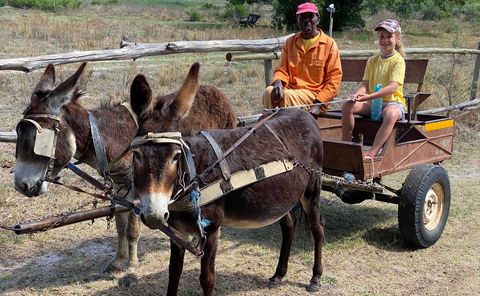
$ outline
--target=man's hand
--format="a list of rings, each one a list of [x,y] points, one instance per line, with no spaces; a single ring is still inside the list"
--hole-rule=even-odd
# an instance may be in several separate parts
[[[283,99],[284,95],[283,85],[281,80],[276,80],[274,83],[272,92],[271,93],[271,97],[273,101],[277,102]]]

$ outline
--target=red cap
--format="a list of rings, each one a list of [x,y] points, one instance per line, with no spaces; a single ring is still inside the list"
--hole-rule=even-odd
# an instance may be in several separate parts
[[[297,8],[296,15],[308,12],[310,12],[314,13],[319,14],[318,9],[315,4],[309,2],[305,2],[305,3],[299,5]]]

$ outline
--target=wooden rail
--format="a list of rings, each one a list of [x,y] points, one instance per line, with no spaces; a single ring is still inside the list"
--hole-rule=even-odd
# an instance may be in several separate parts
[[[56,65],[89,61],[100,61],[137,59],[142,57],[186,53],[215,52],[230,51],[268,52],[280,50],[287,38],[292,35],[282,36],[284,37],[256,40],[222,40],[200,41],[178,41],[154,44],[140,43],[121,41],[121,49],[89,51],[76,51],[68,53],[47,55],[34,57],[30,57],[7,59],[0,59],[0,70],[14,70],[27,72],[37,69],[46,67],[50,63]]]

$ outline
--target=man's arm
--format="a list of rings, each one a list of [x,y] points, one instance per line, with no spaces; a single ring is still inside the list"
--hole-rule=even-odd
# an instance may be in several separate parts
[[[339,51],[335,42],[333,42],[330,52],[325,65],[325,75],[324,84],[321,91],[317,95],[317,99],[321,102],[327,102],[332,100],[338,92],[339,90],[343,72],[342,71]]]

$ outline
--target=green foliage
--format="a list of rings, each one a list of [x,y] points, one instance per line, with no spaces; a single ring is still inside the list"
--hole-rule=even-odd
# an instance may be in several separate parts
[[[238,21],[242,16],[246,16],[247,14],[246,8],[245,8],[244,4],[234,4],[228,3],[224,12],[222,16],[222,19],[227,20],[234,22],[238,22]]]
[[[441,10],[439,6],[435,4],[433,0],[428,0],[425,4],[425,6],[423,10],[423,20],[438,20],[446,16],[445,12]]]
[[[409,19],[414,18],[417,12],[419,12],[422,7],[422,0],[395,0],[392,5],[390,9],[392,11],[396,13],[396,15],[403,19]],[[387,9],[390,7],[386,7]]]
[[[459,13],[460,9],[470,3],[478,3],[478,0],[364,0],[362,7],[368,14],[372,15],[377,13],[381,10],[386,10],[394,12],[396,15],[402,19],[412,19],[418,14],[422,14],[424,20],[436,20],[454,15],[455,13]],[[476,13],[480,15],[480,12]]]
[[[330,16],[326,9],[327,5],[334,4],[336,10],[333,16],[333,26],[334,30],[342,30],[346,28],[364,27],[364,23],[360,13],[361,12],[360,7],[362,0],[351,0],[347,1],[343,0],[316,0],[311,2],[317,5],[319,9],[320,19],[320,26],[326,30],[329,28]],[[306,0],[277,0],[273,2],[274,6],[273,24],[278,28],[287,27],[287,30],[294,30],[297,28],[296,23],[296,16],[295,14],[297,6]]]
[[[273,25],[279,29],[286,26],[287,30],[292,31],[297,29],[296,16],[295,12],[298,5],[305,2],[304,0],[276,0],[273,2],[274,10],[273,21]],[[324,0],[313,0],[315,1],[309,1],[320,7],[324,7]]]
[[[4,0],[2,1],[0,0],[0,6],[5,5],[9,5],[13,7],[20,8],[33,8],[45,10],[53,10],[57,8],[67,7],[68,8],[78,8],[82,2],[79,0]]]
[[[463,5],[458,7],[454,10],[453,15],[463,14],[468,22],[479,23],[480,21],[480,1],[476,0],[469,0]]]
[[[249,4],[259,3],[270,4],[272,3],[272,0],[228,0],[228,2],[234,5],[242,5],[246,3]]]
[[[326,0],[324,6],[318,6],[320,14],[321,27],[326,29],[329,28],[330,16],[328,11],[326,11],[326,7],[330,4],[334,4],[336,12],[332,14],[333,20],[333,30],[337,31],[341,31],[348,28],[363,28],[365,24],[361,16],[361,10],[360,8],[363,0]]]
[[[187,14],[189,17],[189,21],[195,22],[196,21],[201,21],[204,17],[201,13],[195,10],[191,10],[193,11],[188,11]]]
[[[202,9],[207,10],[218,10],[221,8],[217,5],[214,5],[210,3],[203,3],[201,7]]]
[[[78,8],[82,2],[79,0],[0,0],[0,6],[8,5],[13,7],[20,8],[33,8],[45,10],[53,10],[57,8],[67,7],[68,8]]]
[[[372,15],[376,14],[380,11],[384,9],[389,4],[386,2],[390,2],[392,1],[380,0],[364,0],[362,4],[362,8],[369,14]]]
[[[93,5],[116,5],[118,4],[118,0],[92,0],[90,4]]]

